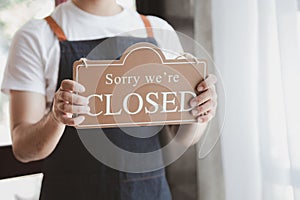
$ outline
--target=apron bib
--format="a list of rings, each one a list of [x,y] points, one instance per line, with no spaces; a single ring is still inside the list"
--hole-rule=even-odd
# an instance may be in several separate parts
[[[145,173],[128,173],[119,171],[111,168],[103,164],[94,158],[87,150],[82,143],[78,134],[74,127],[66,126],[63,134],[57,146],[50,156],[45,159],[43,170],[44,175],[40,197],[41,200],[65,200],[69,199],[76,200],[88,200],[92,199],[107,200],[167,200],[172,199],[165,175],[165,170],[163,169]],[[72,79],[73,62],[83,57],[90,59],[107,60],[113,60],[120,57],[125,50],[132,45],[139,42],[148,42],[157,44],[154,38],[150,23],[146,17],[141,15],[143,20],[148,34],[148,38],[124,37],[117,37],[92,40],[78,41],[68,41],[62,30],[50,16],[45,19],[59,40],[60,48],[60,61],[57,85],[58,90],[63,79]],[[148,138],[137,138],[129,135],[118,128],[110,128],[108,129],[103,129],[105,135],[116,145],[125,150],[132,152],[151,152],[161,148],[158,134]],[[156,131],[158,127],[138,127],[136,128],[127,128],[130,132],[130,129],[144,133]],[[85,130],[85,134],[99,134],[96,129]],[[93,54],[89,54],[93,49]]]

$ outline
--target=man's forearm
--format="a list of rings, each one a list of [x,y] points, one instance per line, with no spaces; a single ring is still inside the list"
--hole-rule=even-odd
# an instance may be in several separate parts
[[[50,113],[44,116],[41,120],[36,123],[32,124],[28,123],[22,123],[14,127],[12,131],[13,145],[13,150],[15,155],[17,159],[23,162],[27,162],[42,159],[46,157],[53,151],[62,135],[65,127],[66,126],[60,123],[55,120],[50,111]]]
[[[173,125],[170,127],[170,131],[172,132],[174,136],[177,134],[176,139],[177,142],[183,145],[187,146],[191,146],[195,144],[200,140],[206,129],[208,123],[204,123],[187,124],[181,125]],[[177,133],[180,131],[180,134]]]

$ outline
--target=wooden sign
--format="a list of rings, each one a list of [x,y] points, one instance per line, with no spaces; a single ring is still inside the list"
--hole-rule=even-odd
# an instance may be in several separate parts
[[[196,87],[206,74],[206,65],[205,61],[193,59],[177,59],[167,60],[161,50],[155,45],[148,43],[139,43],[132,46],[126,50],[119,60],[88,60],[82,59],[78,61],[74,62],[73,79],[85,86],[86,90],[82,95],[89,98],[90,113],[86,115],[85,121],[76,128],[95,128],[99,127],[104,128],[110,127],[158,125],[169,124],[184,124],[196,122],[195,118],[191,114],[191,108],[188,102],[197,95]]]

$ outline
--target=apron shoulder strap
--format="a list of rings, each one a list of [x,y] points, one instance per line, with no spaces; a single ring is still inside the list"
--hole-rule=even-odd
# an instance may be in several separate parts
[[[63,31],[60,27],[51,16],[49,16],[45,18],[45,19],[52,30],[59,40],[60,41],[66,41],[67,39]],[[145,26],[147,33],[148,37],[154,37],[152,27],[150,22],[148,18],[144,15],[140,15]]]
[[[148,37],[149,37],[153,38],[154,36],[151,24],[148,18],[144,15],[140,15],[145,26],[147,33]]]
[[[66,41],[67,39],[67,38],[64,33],[60,26],[59,26],[51,16],[46,17],[45,19],[50,27],[51,29],[57,37],[59,40],[60,41]]]

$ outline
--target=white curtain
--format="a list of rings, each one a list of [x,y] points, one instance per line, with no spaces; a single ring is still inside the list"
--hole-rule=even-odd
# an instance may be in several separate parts
[[[297,16],[297,0],[212,0],[213,41],[215,62],[222,77],[226,95],[226,105],[222,105],[222,99],[220,100],[221,106],[225,106],[226,112],[226,118],[221,140],[225,181],[226,199],[233,200],[300,200],[300,94],[300,66],[299,39],[300,35]]]

